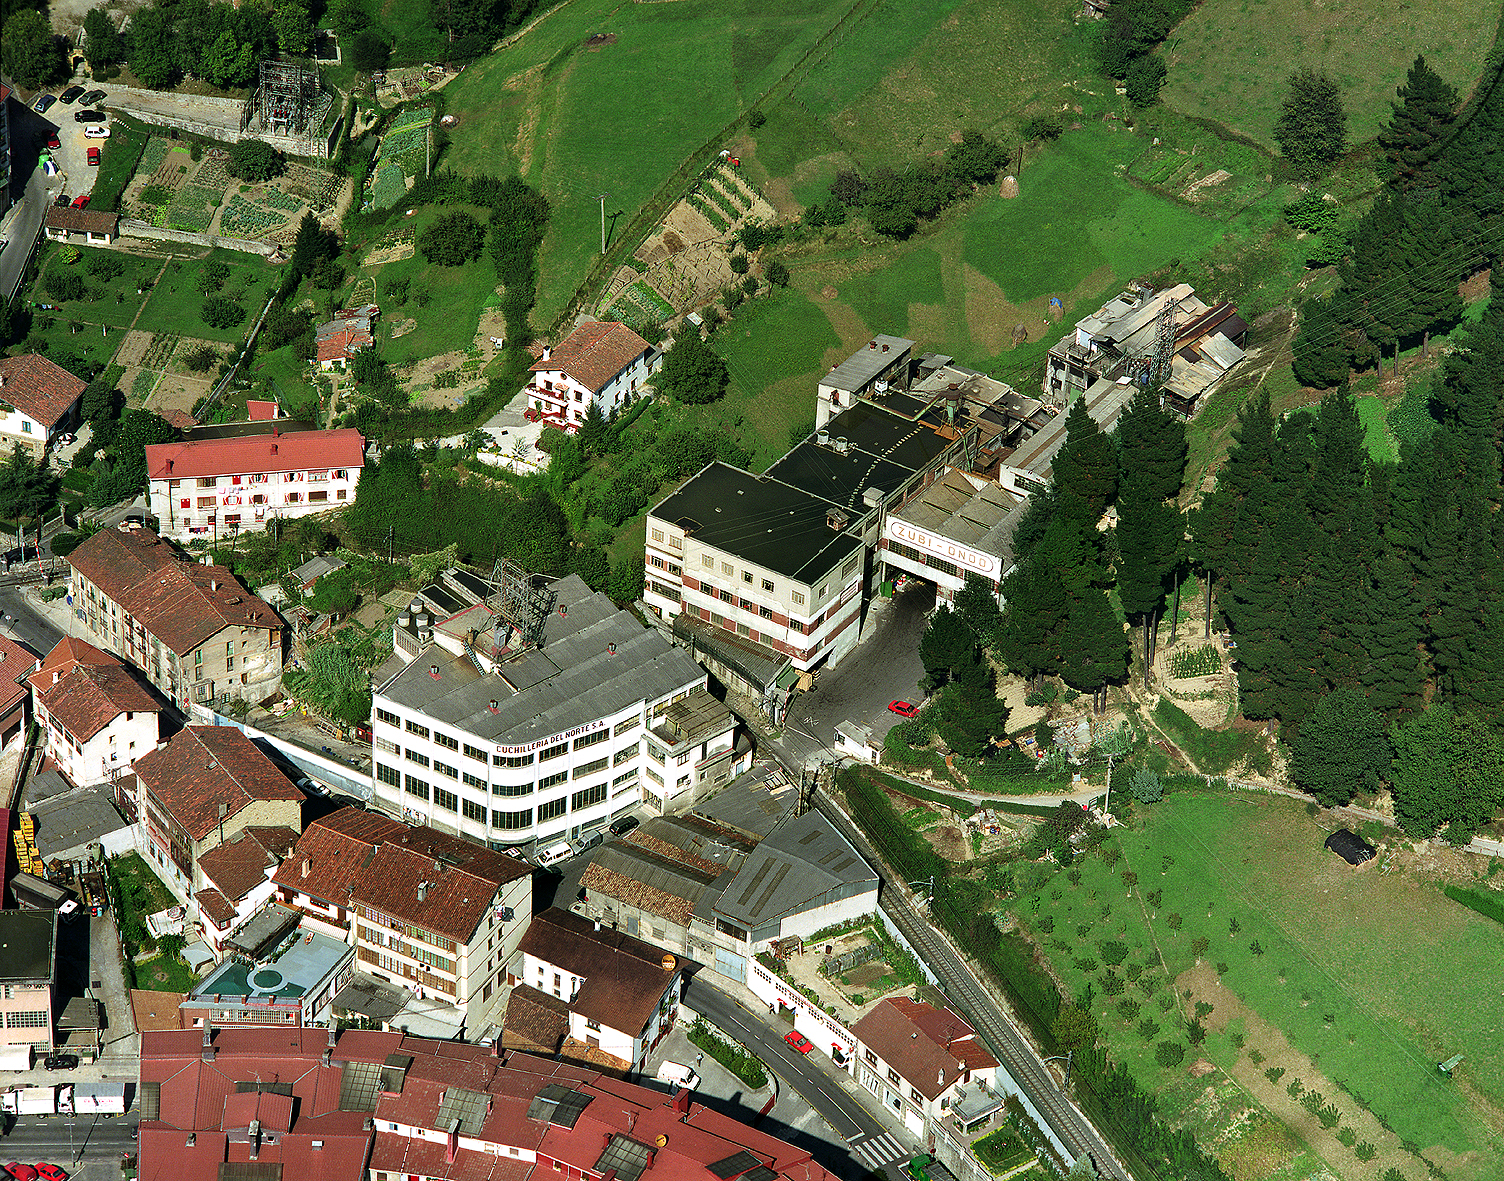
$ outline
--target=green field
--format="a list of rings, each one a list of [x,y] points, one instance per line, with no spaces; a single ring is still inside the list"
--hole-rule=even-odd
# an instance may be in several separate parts
[[[142,307],[152,296],[151,285],[162,265],[162,259],[145,258],[117,251],[108,252],[96,247],[80,247],[80,261],[70,265],[63,260],[63,246],[45,239],[40,248],[39,265],[39,280],[30,297],[37,302],[51,302],[46,290],[46,278],[53,273],[71,269],[83,280],[86,298],[61,305],[61,310],[53,314],[64,320],[75,320],[92,326],[107,325],[113,330],[128,327]],[[125,266],[122,275],[103,282],[90,273],[88,266],[90,259],[107,252]],[[136,295],[138,285],[147,289],[145,297]]]
[[[1160,804],[1139,808],[1144,820],[1119,836],[1123,859],[1113,868],[1096,856],[1077,863],[1079,886],[1060,873],[1018,904],[1019,914],[1038,931],[1042,916],[1053,918],[1053,935],[1043,937],[1056,970],[1074,996],[1090,981],[1100,997],[1094,1011],[1113,1052],[1167,1100],[1177,1092],[1185,1069],[1157,1066],[1153,1046],[1164,1039],[1186,1041],[1175,1007],[1167,1013],[1156,1002],[1186,985],[1181,975],[1196,965],[1191,941],[1205,935],[1210,945],[1204,960],[1253,1016],[1225,1029],[1226,1017],[1208,1019],[1213,1032],[1197,1052],[1230,1071],[1251,1072],[1246,1052],[1284,1036],[1297,1051],[1316,1059],[1329,1084],[1323,1093],[1351,1120],[1358,1110],[1355,1093],[1393,1128],[1393,1138],[1452,1155],[1448,1176],[1496,1178],[1490,1162],[1504,1159],[1504,1139],[1485,1125],[1486,1113],[1468,1103],[1471,1094],[1492,1105],[1504,1098],[1504,1011],[1498,1003],[1498,971],[1504,938],[1496,924],[1446,899],[1433,885],[1374,864],[1357,873],[1321,846],[1326,834],[1293,799],[1196,794],[1171,794]],[[1107,940],[1120,940],[1154,986],[1152,999],[1138,983],[1125,991],[1163,1029],[1148,1039],[1115,1012],[1117,999],[1104,996],[1101,947]],[[1438,1075],[1435,1063],[1459,1051],[1467,1056],[1453,1084]],[[1342,1175],[1367,1176],[1350,1156],[1330,1161]],[[1137,873],[1136,891],[1126,897],[1120,874],[1127,869]],[[1146,895],[1162,889],[1162,905],[1155,907]],[[1179,931],[1168,922],[1171,913],[1184,916]],[[1263,1066],[1287,1065],[1272,1054]]]
[[[217,248],[204,259],[178,258],[169,263],[165,274],[151,291],[136,327],[141,330],[197,337],[228,343],[242,339],[252,326],[279,278],[279,272],[258,256]],[[229,276],[219,295],[233,299],[245,309],[246,316],[239,324],[227,329],[213,329],[202,318],[204,298],[195,281],[200,266],[210,258],[223,262],[229,269]]]
[[[1215,120],[1270,147],[1288,72],[1307,66],[1327,73],[1339,84],[1349,117],[1349,139],[1357,143],[1373,137],[1388,118],[1391,104],[1417,54],[1424,53],[1428,63],[1463,94],[1470,92],[1498,28],[1498,6],[1457,0],[1435,0],[1394,8],[1357,3],[1310,4],[1303,0],[1206,0],[1173,32],[1163,51],[1169,71],[1162,98],[1177,110]]]

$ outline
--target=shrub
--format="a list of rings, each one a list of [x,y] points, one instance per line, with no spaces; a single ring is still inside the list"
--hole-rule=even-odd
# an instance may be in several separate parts
[[[211,327],[218,330],[225,330],[236,326],[244,320],[246,313],[243,306],[223,297],[212,296],[204,301],[201,313],[203,320]]]
[[[1207,1034],[1205,1026],[1198,1020],[1193,1020],[1187,1024],[1187,1035],[1191,1046],[1200,1046],[1204,1041]]]
[[[1203,936],[1198,936],[1192,940],[1191,948],[1194,956],[1199,960],[1209,948],[1209,941],[1207,937]]]
[[[749,263],[747,257],[744,253],[739,253],[731,256],[729,263],[730,268],[733,273],[739,275],[743,275],[747,273],[749,267]]]
[[[125,263],[117,254],[100,250],[90,251],[86,266],[91,275],[103,282],[107,282],[120,276],[125,270]]]
[[[1122,978],[1109,970],[1103,974],[1101,985],[1103,994],[1109,997],[1121,995],[1126,986]]]
[[[1214,1011],[1214,1004],[1204,1001],[1197,1001],[1194,1007],[1195,1015],[1198,1020],[1202,1020]]]
[[[760,109],[753,109],[748,116],[748,124],[749,128],[755,131],[763,126],[767,120],[766,114]]]
[[[1336,1138],[1345,1146],[1351,1148],[1356,1144],[1357,1136],[1354,1130],[1350,1126],[1344,1125],[1336,1132]]]
[[[1183,919],[1181,915],[1177,913],[1172,913],[1167,916],[1166,921],[1171,930],[1177,932],[1180,930],[1183,923]]]
[[[1356,1146],[1354,1150],[1354,1154],[1359,1161],[1366,1162],[1373,1160],[1376,1155],[1376,1148],[1371,1142],[1363,1141]]]
[[[772,286],[787,286],[790,278],[788,267],[781,262],[775,260],[767,264],[764,270],[766,280]]]
[[[218,351],[207,345],[203,345],[185,354],[182,359],[186,367],[194,372],[205,372],[213,366],[219,359]]]
[[[1119,966],[1128,955],[1128,947],[1120,941],[1107,941],[1101,947],[1103,961],[1108,965],[1114,967]]]
[[[1161,1067],[1170,1068],[1177,1066],[1182,1062],[1185,1054],[1185,1047],[1178,1042],[1164,1041],[1157,1044],[1155,1057],[1157,1062]]]
[[[82,300],[85,293],[83,280],[76,272],[60,268],[55,268],[47,274],[44,286],[49,296],[59,302]]]
[[[1162,1027],[1150,1017],[1145,1017],[1137,1024],[1137,1032],[1147,1042],[1152,1041]]]
[[[448,267],[459,266],[480,257],[484,246],[485,232],[480,222],[466,212],[456,211],[444,215],[419,235],[418,247],[429,262]]]
[[[1137,1021],[1140,1010],[1140,1003],[1130,998],[1126,998],[1117,1003],[1117,1012],[1124,1021],[1131,1023]]]
[[[1278,1083],[1285,1073],[1285,1068],[1279,1067],[1270,1067],[1265,1072],[1266,1078],[1272,1083]]]
[[[285,170],[286,160],[282,153],[263,141],[255,139],[246,139],[235,142],[229,149],[229,158],[225,165],[227,173],[235,178],[255,183],[265,181],[282,174]]]

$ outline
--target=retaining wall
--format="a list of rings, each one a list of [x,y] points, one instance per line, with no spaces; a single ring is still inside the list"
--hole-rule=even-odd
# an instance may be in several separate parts
[[[204,233],[184,231],[163,227],[156,227],[139,220],[123,218],[119,222],[121,234],[131,237],[200,245],[207,247],[218,247],[270,257],[277,249],[270,243]]]

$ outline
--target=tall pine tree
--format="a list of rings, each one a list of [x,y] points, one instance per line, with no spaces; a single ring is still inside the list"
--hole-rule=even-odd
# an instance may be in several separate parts
[[[1452,117],[1458,102],[1457,92],[1426,63],[1424,56],[1418,56],[1398,94],[1389,125],[1378,135],[1378,143],[1384,153],[1388,169],[1386,184],[1396,192],[1418,189],[1437,189],[1441,185],[1436,169],[1441,150],[1452,130]]]

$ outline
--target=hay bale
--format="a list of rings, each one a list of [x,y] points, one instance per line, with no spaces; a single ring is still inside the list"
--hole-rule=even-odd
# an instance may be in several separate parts
[[[1020,191],[1017,179],[1012,174],[1004,177],[1000,185],[999,192],[1000,197],[1007,199],[1017,198]]]

